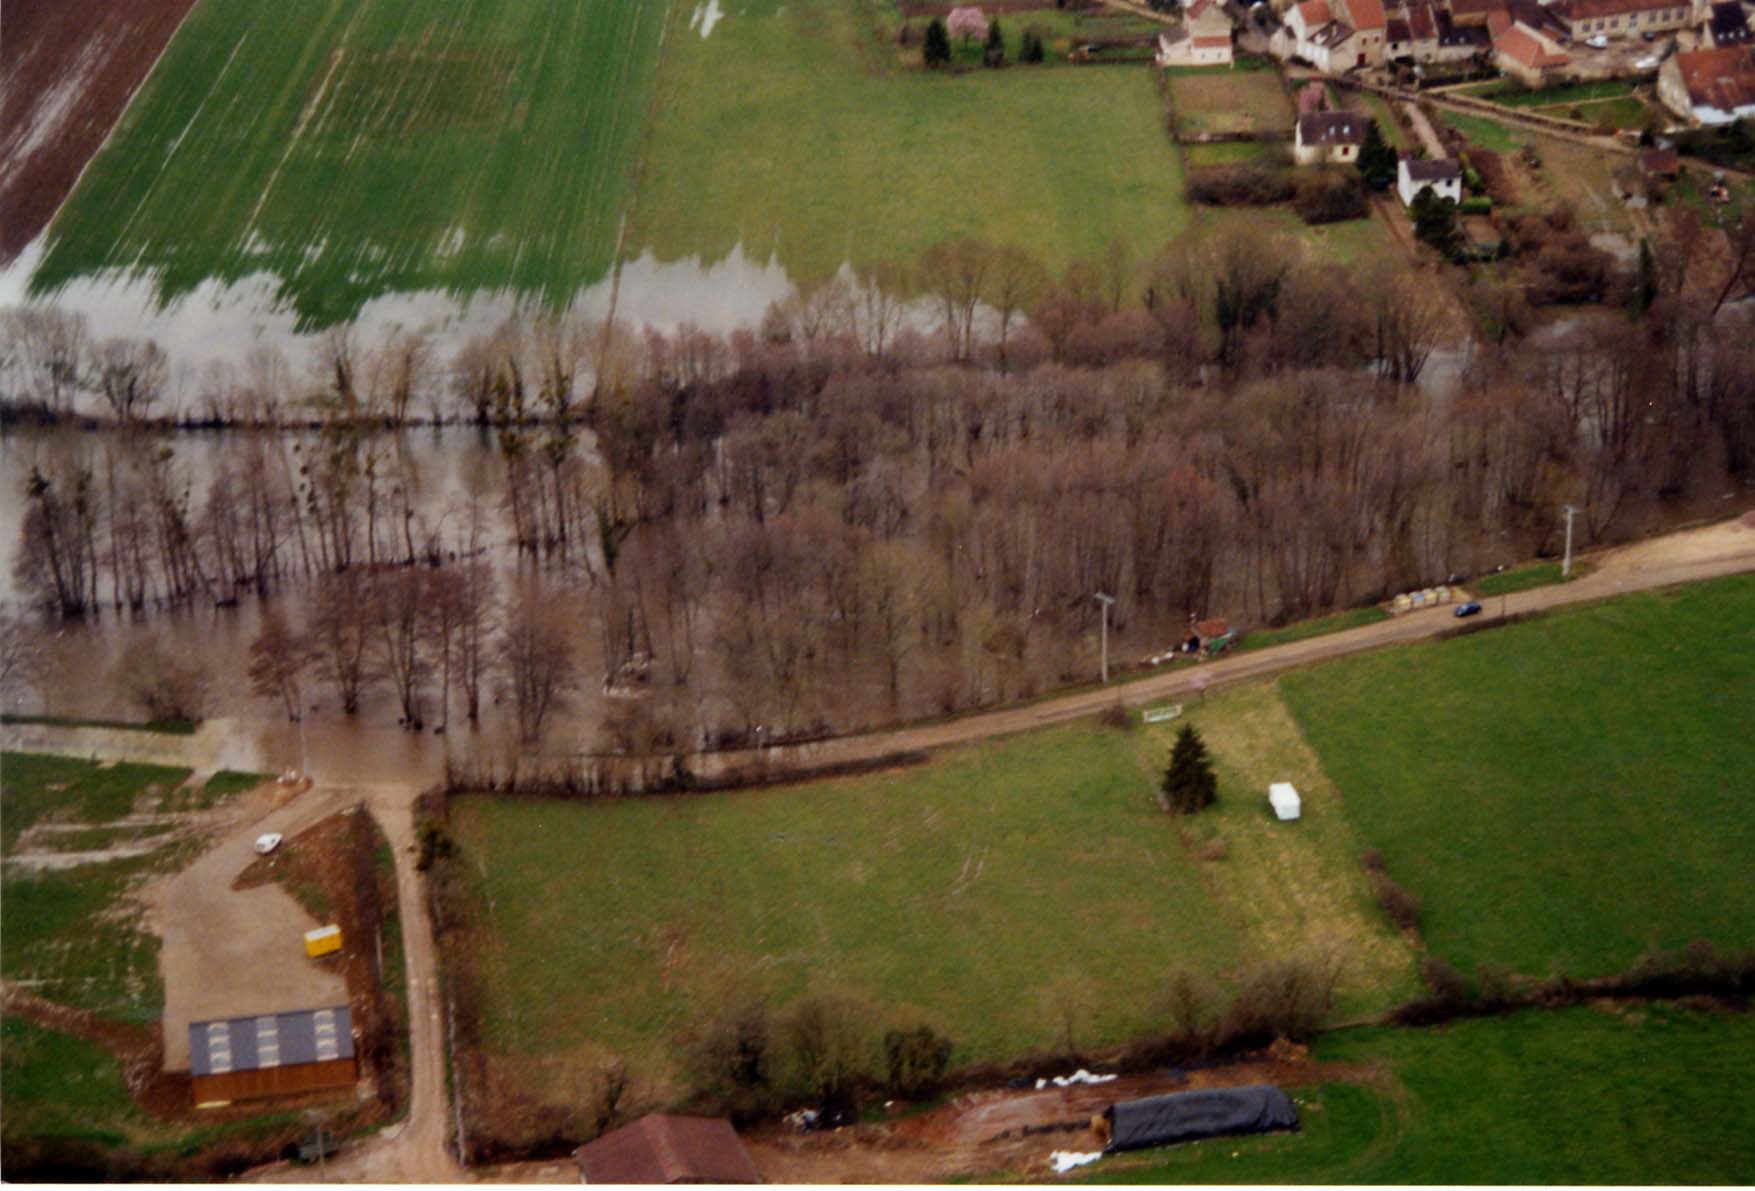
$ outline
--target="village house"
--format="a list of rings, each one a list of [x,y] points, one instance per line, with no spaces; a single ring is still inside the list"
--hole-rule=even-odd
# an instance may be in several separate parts
[[[1355,162],[1365,141],[1369,117],[1349,112],[1316,112],[1298,117],[1295,128],[1294,161],[1300,165],[1347,163]]]
[[[1389,60],[1410,61],[1424,65],[1464,61],[1492,50],[1492,36],[1487,24],[1485,12],[1468,11],[1469,23],[1459,23],[1448,8],[1422,0],[1411,0],[1405,7],[1394,12],[1387,24],[1386,55]]]
[[[1531,89],[1551,84],[1565,72],[1571,63],[1570,57],[1555,41],[1520,21],[1512,25],[1494,39],[1494,62],[1503,74],[1516,79]]]
[[[1156,59],[1159,66],[1230,65],[1233,61],[1232,21],[1218,0],[1196,0],[1185,8],[1183,25],[1159,35]]]
[[[1755,116],[1755,60],[1748,46],[1730,46],[1675,54],[1663,63],[1658,75],[1658,97],[1665,107],[1683,119],[1696,124],[1713,126],[1729,124],[1746,117]]]
[[[1305,0],[1289,11],[1285,24],[1276,33],[1269,48],[1280,57],[1297,57],[1328,73],[1340,73],[1357,68],[1383,65],[1388,53],[1387,19],[1381,0]]]
[[[1704,19],[1704,10],[1697,17],[1694,0],[1565,0],[1555,7],[1556,14],[1566,23],[1568,35],[1575,41],[1586,41],[1593,38],[1628,38],[1648,33],[1657,34],[1683,29]]]
[[[1728,2],[1712,4],[1704,29],[1705,40],[1711,48],[1748,45],[1753,37],[1742,5],[1734,0],[1726,0]]]
[[[1440,199],[1447,199],[1460,204],[1462,198],[1461,171],[1457,161],[1449,159],[1426,160],[1403,157],[1398,163],[1397,193],[1404,205],[1411,206],[1422,189],[1431,188]]]

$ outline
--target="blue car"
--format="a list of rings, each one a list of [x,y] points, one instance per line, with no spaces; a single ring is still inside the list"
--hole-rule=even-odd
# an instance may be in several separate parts
[[[1455,609],[1453,615],[1458,618],[1463,618],[1475,615],[1482,611],[1482,606],[1479,602],[1471,601],[1459,606]]]

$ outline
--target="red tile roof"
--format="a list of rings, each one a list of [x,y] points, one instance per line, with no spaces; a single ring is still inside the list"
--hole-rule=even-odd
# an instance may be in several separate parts
[[[1387,22],[1384,8],[1381,0],[1342,0],[1350,24],[1358,31],[1380,31],[1385,29]]]
[[[762,1180],[728,1120],[656,1114],[602,1136],[573,1152],[586,1183],[639,1184],[665,1184],[683,1182],[733,1183],[758,1183]]]
[[[1503,10],[1508,7],[1508,0],[1451,0],[1450,11],[1453,18],[1460,22],[1470,18],[1484,18],[1494,12]]]
[[[1562,66],[1571,61],[1566,53],[1550,50],[1542,41],[1520,25],[1514,25],[1496,38],[1494,45],[1496,50],[1524,66],[1536,69]]]
[[[1406,10],[1410,32],[1415,40],[1428,40],[1435,37],[1437,30],[1432,11],[1428,4],[1416,1],[1408,4]]]
[[[1207,49],[1227,47],[1231,46],[1231,37],[1223,35],[1216,35],[1212,36],[1196,36],[1192,38],[1192,43],[1196,48]]]
[[[1327,0],[1305,0],[1305,2],[1297,5],[1297,10],[1307,31],[1313,32],[1332,20],[1331,11]]]
[[[1732,46],[1676,54],[1675,59],[1691,105],[1715,108],[1728,113],[1742,107],[1755,105],[1755,60],[1747,47]]]

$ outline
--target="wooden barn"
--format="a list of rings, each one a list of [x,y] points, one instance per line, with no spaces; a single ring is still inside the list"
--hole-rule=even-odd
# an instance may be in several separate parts
[[[358,1077],[350,1009],[345,1005],[331,1007],[190,1023],[189,1036],[194,1102],[199,1106],[352,1087]]]
[[[686,1183],[753,1184],[762,1181],[730,1122],[722,1118],[703,1118],[666,1114],[651,1114],[632,1124],[604,1135],[574,1151],[582,1182],[590,1184],[663,1184]]]

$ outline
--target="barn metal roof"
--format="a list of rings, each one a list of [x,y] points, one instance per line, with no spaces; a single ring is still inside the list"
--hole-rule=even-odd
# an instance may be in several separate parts
[[[189,1023],[191,1073],[201,1076],[327,1061],[354,1056],[351,1014],[348,1005]]]

